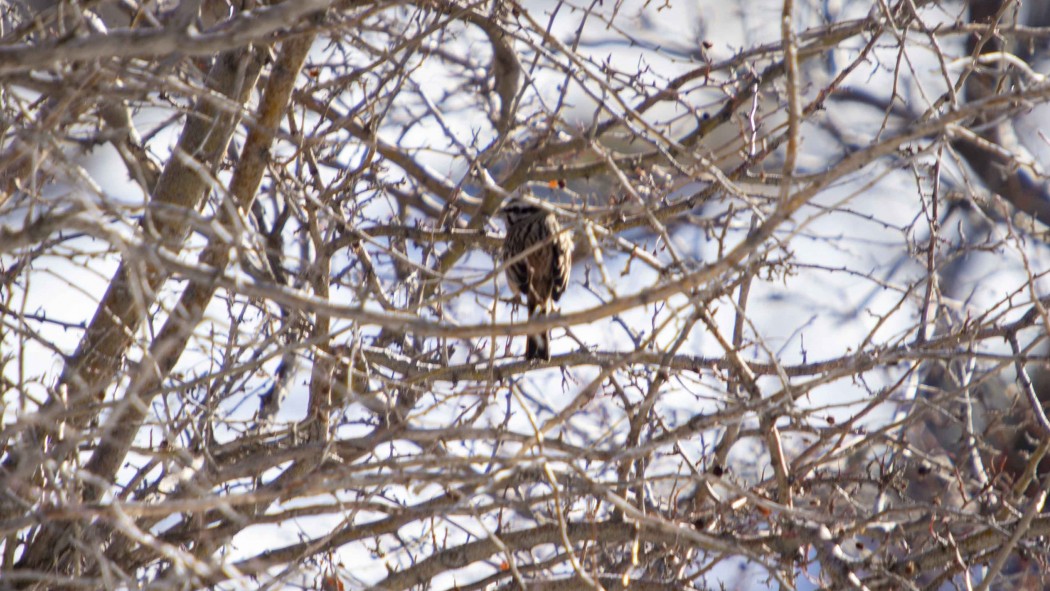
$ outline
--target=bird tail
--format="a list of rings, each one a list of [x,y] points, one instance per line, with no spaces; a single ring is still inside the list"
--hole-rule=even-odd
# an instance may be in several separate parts
[[[545,331],[537,334],[530,334],[527,339],[525,356],[527,360],[531,360],[535,359],[547,361],[551,360],[550,347],[550,337],[549,332]]]
[[[527,335],[525,360],[538,360],[549,361],[551,358],[550,347],[550,333],[549,330]],[[551,303],[549,299],[541,301],[536,298],[529,297],[529,318],[530,322],[534,319],[541,319],[551,311]]]

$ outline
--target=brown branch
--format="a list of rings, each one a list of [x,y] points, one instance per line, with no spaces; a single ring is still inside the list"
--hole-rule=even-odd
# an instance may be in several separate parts
[[[112,57],[142,58],[165,56],[173,54],[203,56],[211,56],[251,44],[287,28],[301,19],[333,4],[333,0],[296,0],[258,7],[238,14],[208,32],[198,33],[189,28],[170,27],[162,29],[117,29],[101,34],[0,47],[0,76],[46,68],[64,62],[74,63]]]

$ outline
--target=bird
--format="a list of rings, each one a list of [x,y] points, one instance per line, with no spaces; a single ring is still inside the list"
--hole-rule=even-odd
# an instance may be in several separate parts
[[[502,246],[502,258],[507,263],[505,273],[509,284],[516,297],[525,294],[530,320],[550,313],[568,285],[571,268],[573,242],[570,233],[563,231],[554,213],[514,196],[501,208],[500,213],[506,221],[507,233]],[[550,331],[544,331],[528,335],[525,356],[527,360],[550,360]]]

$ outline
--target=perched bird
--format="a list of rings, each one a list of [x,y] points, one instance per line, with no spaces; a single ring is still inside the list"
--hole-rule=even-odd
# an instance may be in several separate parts
[[[563,232],[555,215],[542,208],[518,198],[512,198],[500,211],[507,224],[507,233],[502,250],[503,260],[509,263],[506,268],[506,277],[515,295],[525,294],[530,319],[550,313],[566,288],[569,280],[573,244],[568,232]],[[525,358],[550,360],[550,332],[545,330],[539,333],[528,335]]]

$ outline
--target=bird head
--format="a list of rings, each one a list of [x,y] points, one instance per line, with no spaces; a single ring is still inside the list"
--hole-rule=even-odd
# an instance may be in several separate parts
[[[505,218],[508,224],[514,224],[519,221],[534,215],[542,210],[537,206],[529,203],[519,197],[513,197],[508,199],[498,213]]]

